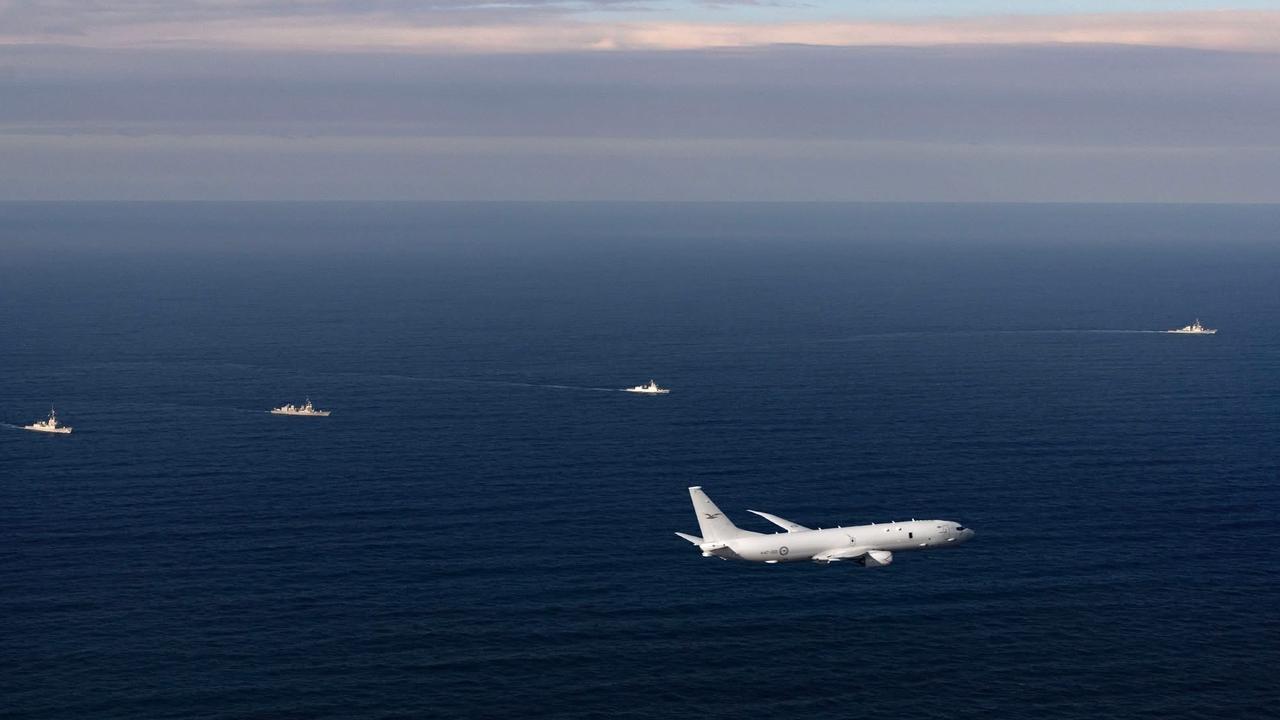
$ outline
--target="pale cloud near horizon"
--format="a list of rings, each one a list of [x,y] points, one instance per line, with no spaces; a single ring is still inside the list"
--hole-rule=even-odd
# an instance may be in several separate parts
[[[961,44],[1114,44],[1280,53],[1280,10],[1113,13],[1062,15],[1010,15],[901,20],[804,22],[692,22],[664,19],[616,21],[582,20],[568,10],[580,3],[540,2],[488,3],[464,2],[406,3],[396,2],[343,3],[338,0],[322,0],[281,6],[279,2],[201,2],[179,7],[151,0],[120,3],[39,2],[35,6],[46,10],[64,7],[65,12],[23,13],[28,4],[0,0],[0,44],[56,44],[101,48],[212,48],[309,51],[367,51],[429,53],[510,53],[630,50],[682,50],[794,44],[826,46],[919,46]],[[592,2],[593,7],[633,7],[632,2]]]
[[[973,12],[994,4],[973,3],[964,17],[799,22],[802,13],[736,2],[741,12],[645,13],[650,1],[310,0],[0,0],[0,200],[132,199],[461,200],[817,200],[1280,202],[1280,11],[1209,11],[993,16]]]
[[[803,200],[1280,202],[1280,54],[1086,45],[1025,47],[827,48],[775,46],[755,49],[512,55],[343,54],[236,50],[105,50],[0,46],[0,200],[231,200]]]

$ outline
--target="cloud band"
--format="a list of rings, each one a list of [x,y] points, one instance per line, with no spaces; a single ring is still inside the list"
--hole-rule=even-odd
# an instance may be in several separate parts
[[[69,24],[65,30],[54,28],[0,31],[0,44],[56,43],[92,47],[157,47],[240,48],[313,51],[380,51],[430,53],[510,53],[629,50],[681,50],[795,44],[830,46],[918,46],[964,44],[1111,44],[1178,47],[1280,53],[1280,11],[1215,11],[1199,12],[1129,13],[1051,16],[998,16],[891,22],[766,23],[621,22],[582,22],[555,16],[537,15],[503,23],[459,22],[446,16],[406,17],[389,14],[278,16],[149,22],[137,20],[96,24],[88,20]]]

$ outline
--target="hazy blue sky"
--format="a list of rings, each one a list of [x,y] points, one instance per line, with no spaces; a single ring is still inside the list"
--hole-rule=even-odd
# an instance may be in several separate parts
[[[1280,6],[1277,2],[1119,1],[1041,2],[848,1],[517,0],[499,3],[476,0],[0,0],[0,199],[412,199],[971,200],[1280,202]]]

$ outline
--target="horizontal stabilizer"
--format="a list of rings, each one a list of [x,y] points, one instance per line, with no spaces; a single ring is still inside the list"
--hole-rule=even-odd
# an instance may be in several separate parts
[[[753,510],[748,511],[761,517],[784,529],[788,532],[794,532],[811,530],[811,528],[806,527],[772,514]]]
[[[701,546],[704,542],[703,538],[679,532],[675,532],[676,535],[695,545]]]

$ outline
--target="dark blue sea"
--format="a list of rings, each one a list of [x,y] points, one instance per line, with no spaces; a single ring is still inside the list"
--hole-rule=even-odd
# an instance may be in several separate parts
[[[618,204],[0,204],[0,494],[0,714],[7,718],[1167,718],[1273,718],[1280,694],[1280,206]],[[705,558],[672,531],[698,532],[685,488],[699,484],[744,528],[771,531],[748,507],[814,526],[943,517],[977,529],[975,540],[952,550],[899,554],[891,567],[752,565]],[[51,437],[18,430],[53,407],[75,433]],[[266,409],[310,396],[329,419],[274,417]],[[1211,338],[1160,333],[1198,318],[1221,331]],[[673,391],[660,398],[617,392],[652,378]]]

